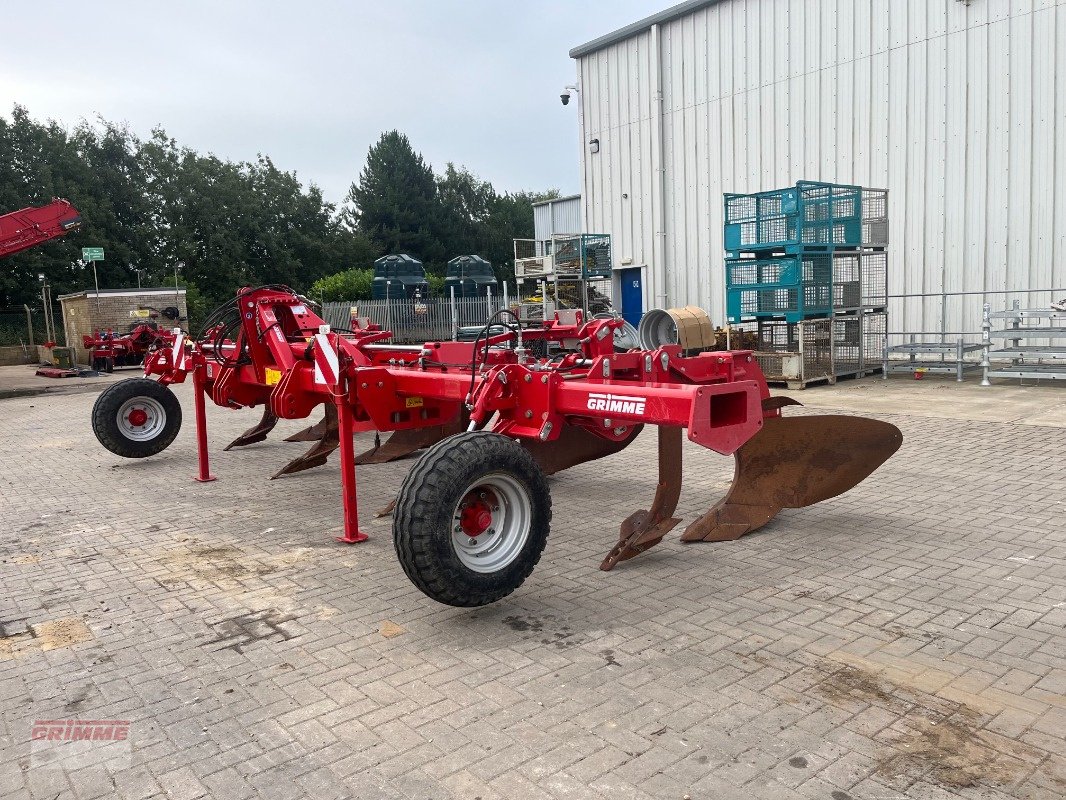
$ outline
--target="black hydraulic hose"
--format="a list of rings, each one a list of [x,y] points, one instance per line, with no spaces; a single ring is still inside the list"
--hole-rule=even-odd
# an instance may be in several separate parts
[[[495,321],[501,314],[506,314],[512,317],[517,325],[517,330],[509,324],[504,323],[507,328],[517,337],[521,327],[521,321],[518,316],[508,309],[501,309],[490,316],[475,338],[472,350],[470,383],[467,398],[467,404],[470,405],[474,388],[478,344],[484,334],[485,340],[485,345],[483,359],[483,363],[487,362],[488,358],[490,336],[488,332]]]

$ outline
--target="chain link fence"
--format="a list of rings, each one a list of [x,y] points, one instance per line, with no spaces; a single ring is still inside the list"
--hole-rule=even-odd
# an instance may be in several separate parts
[[[0,309],[0,346],[24,346],[32,350],[35,346],[49,341],[44,312],[40,308],[10,307]],[[54,318],[57,325],[61,327],[61,311],[57,305],[54,311]],[[54,335],[62,343],[63,332],[60,328]]]

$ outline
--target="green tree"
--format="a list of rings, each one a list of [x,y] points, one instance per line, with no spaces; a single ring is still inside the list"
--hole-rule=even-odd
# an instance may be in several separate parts
[[[460,255],[479,254],[486,244],[484,240],[484,227],[497,196],[491,184],[479,179],[466,169],[448,162],[444,175],[437,178],[437,194],[440,205],[438,237],[441,241],[448,259]]]
[[[384,254],[407,253],[421,260],[428,268],[438,272],[442,271],[445,259],[445,249],[438,237],[440,209],[435,178],[432,170],[420,155],[415,152],[406,136],[395,130],[382,134],[377,143],[370,148],[366,164],[357,182],[352,184],[347,199],[354,207],[351,216],[356,230],[365,236]]]
[[[92,285],[92,271],[79,267],[80,248],[87,245],[104,246],[107,260],[97,265],[101,287],[126,285],[136,277],[128,268],[129,263],[139,261],[142,254],[140,231],[148,220],[146,203],[136,188],[141,176],[135,156],[137,140],[126,128],[99,122],[99,127],[83,122],[70,133],[56,122],[36,123],[22,106],[14,106],[11,122],[0,120],[0,213],[47,202],[53,197],[66,197],[83,213],[82,231],[25,251],[5,260],[0,276],[0,305],[14,305],[35,300],[38,292],[37,273],[45,273],[57,294]]]
[[[58,294],[92,286],[92,271],[77,266],[81,246],[103,246],[107,259],[97,265],[101,288],[136,286],[136,269],[146,270],[145,285],[171,285],[175,263],[185,263],[179,280],[199,289],[203,304],[213,306],[230,297],[240,285],[278,282],[303,290],[320,277],[355,267],[367,268],[382,251],[378,246],[346,224],[316,186],[303,186],[295,174],[280,169],[264,154],[252,162],[230,162],[181,147],[159,127],[144,141],[124,127],[99,119],[80,123],[69,131],[56,122],[36,123],[22,106],[15,106],[10,121],[0,117],[0,213],[46,202],[53,196],[66,197],[83,213],[83,230],[6,259],[0,274],[0,306],[33,302],[38,290],[37,273],[45,273]]]
[[[309,296],[312,300],[326,302],[350,300],[371,300],[373,269],[350,269],[318,279],[311,287]]]
[[[430,296],[445,296],[445,277],[441,275],[427,275],[427,281],[429,288],[429,292]]]
[[[339,213],[315,185],[306,186],[263,154],[250,162],[231,162],[181,146],[160,127],[142,141],[125,126],[102,120],[83,121],[69,129],[55,121],[35,122],[24,107],[15,105],[9,120],[0,116],[0,214],[65,196],[83,213],[83,230],[5,259],[0,274],[0,307],[34,303],[39,293],[37,273],[45,273],[56,294],[92,287],[92,271],[79,264],[80,247],[103,246],[107,259],[97,265],[101,288],[135,287],[137,269],[146,271],[144,285],[172,285],[175,263],[185,264],[178,280],[188,288],[191,316],[225,302],[239,286],[282,282],[299,290],[332,287],[337,300],[369,297],[370,266],[380,255],[405,252],[423,261],[435,288],[449,256],[477,253],[494,263],[501,278],[513,277],[511,239],[532,237],[532,202],[558,193],[499,193],[462,166],[449,163],[439,178],[397,130],[383,134],[368,152],[367,164],[347,197],[352,206]]]
[[[559,192],[554,189],[539,193],[523,191],[495,196],[489,207],[487,218],[482,226],[483,256],[492,263],[499,279],[514,285],[514,239],[530,239],[534,237],[533,203],[558,198]]]

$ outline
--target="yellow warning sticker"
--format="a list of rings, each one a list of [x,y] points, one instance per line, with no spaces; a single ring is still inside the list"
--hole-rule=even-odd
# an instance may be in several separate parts
[[[412,408],[421,407],[424,405],[424,401],[422,397],[407,397],[406,400],[406,408]]]
[[[281,375],[281,371],[270,368],[265,368],[265,381],[266,385],[274,385],[280,382]]]

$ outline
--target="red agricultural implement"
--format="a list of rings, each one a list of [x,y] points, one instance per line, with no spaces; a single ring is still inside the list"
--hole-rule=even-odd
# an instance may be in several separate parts
[[[89,352],[92,369],[112,373],[115,367],[127,367],[140,365],[150,351],[174,345],[175,335],[170,329],[160,328],[158,323],[154,321],[133,323],[126,334],[119,334],[110,328],[104,331],[94,331],[93,335],[83,335],[83,347]],[[171,307],[159,312],[154,309],[144,309],[157,318],[162,313],[164,319],[174,322],[180,320],[177,307]]]
[[[192,377],[199,458],[198,480],[211,481],[206,443],[205,398],[225,408],[265,407],[263,420],[232,443],[231,448],[264,440],[278,418],[304,419],[324,404],[327,418],[298,437],[319,440],[294,468],[320,465],[334,448],[340,451],[345,543],[365,540],[358,523],[355,464],[388,460],[426,447],[399,488],[393,523],[394,544],[403,569],[418,589],[439,602],[460,606],[482,606],[510,594],[529,576],[545,546],[552,514],[545,475],[618,452],[633,441],[644,425],[658,425],[658,487],[649,509],[636,511],[622,522],[619,540],[600,565],[605,571],[657,544],[680,520],[673,517],[681,490],[682,430],[696,444],[736,458],[735,478],[726,496],[684,530],[683,542],[733,540],[768,523],[782,508],[802,507],[841,494],[867,477],[897,450],[903,437],[894,426],[880,421],[846,416],[781,416],[781,408],[795,401],[770,397],[764,377],[749,351],[685,353],[675,344],[648,351],[613,352],[614,319],[583,320],[580,312],[566,312],[532,330],[509,325],[498,336],[487,333],[508,311],[491,317],[477,341],[387,345],[388,330],[331,330],[298,295],[282,286],[240,290],[235,300],[215,313],[195,342],[177,332],[174,345],[148,354],[144,377],[116,383],[100,395],[93,410],[93,430],[108,450],[125,457],[145,457],[162,451],[174,440],[181,423],[181,405],[168,386]],[[395,432],[387,443],[357,457],[352,437],[359,431]],[[526,345],[537,341],[554,344],[559,351],[549,358],[533,358]]]
[[[64,199],[53,199],[49,204],[39,207],[29,207],[16,211],[0,215],[0,259],[76,230],[82,223],[80,212]]]

